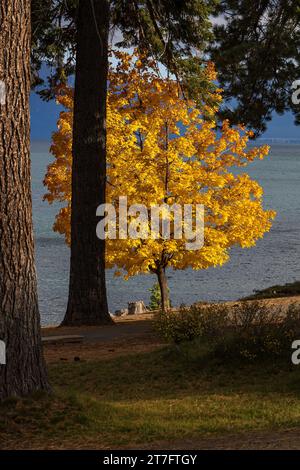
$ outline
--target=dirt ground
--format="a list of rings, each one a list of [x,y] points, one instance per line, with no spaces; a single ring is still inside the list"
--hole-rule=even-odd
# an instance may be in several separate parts
[[[77,335],[83,336],[83,342],[66,343],[59,341],[48,344],[44,344],[44,352],[47,363],[52,363],[60,361],[89,360],[88,361],[116,357],[122,355],[134,354],[152,351],[162,346],[163,342],[158,338],[153,330],[152,323],[152,314],[140,315],[138,319],[129,318],[117,319],[114,325],[95,327],[60,327],[42,328],[42,337]]]
[[[266,432],[252,432],[240,434],[227,434],[221,437],[196,438],[192,439],[185,439],[173,442],[160,441],[152,443],[144,447],[142,445],[139,449],[150,450],[155,450],[159,449],[170,450],[194,450],[192,449],[201,450],[300,450],[300,429],[288,429],[290,430]]]
[[[300,433],[299,429],[289,429],[283,431],[261,432],[254,432],[235,434],[229,434],[219,437],[214,436],[210,437],[184,439],[178,440],[172,442],[163,440],[136,446],[124,446],[121,450],[147,450],[151,451],[164,450],[254,450],[300,450]],[[103,446],[99,440],[95,441],[92,439],[85,439],[85,444],[83,445],[81,440],[77,442],[73,440],[68,444],[65,440],[62,445],[61,450],[68,448],[84,450],[107,450],[107,447]],[[60,447],[56,444],[52,447],[49,442],[46,449],[60,450]],[[110,450],[120,450],[120,447],[110,447]],[[36,445],[34,449],[38,450],[43,449]],[[22,449],[21,445],[18,449]]]
[[[83,336],[83,341],[80,343],[64,343],[60,341],[52,344],[45,344],[44,347],[45,356],[48,363],[62,361],[85,360],[94,360],[122,355],[131,354],[142,352],[149,352],[162,346],[163,342],[157,336],[153,330],[153,314],[149,313],[141,315],[120,317],[115,319],[115,324],[111,325],[95,327],[47,327],[42,329],[42,337],[77,335]],[[300,304],[300,296],[295,297],[272,299],[261,301],[273,307],[283,306],[286,307],[291,304]],[[227,302],[233,305],[238,302]]]

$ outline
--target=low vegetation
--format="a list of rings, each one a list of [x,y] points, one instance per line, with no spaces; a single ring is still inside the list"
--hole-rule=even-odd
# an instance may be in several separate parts
[[[259,299],[276,298],[285,297],[300,296],[300,281],[297,281],[293,283],[288,283],[284,285],[275,285],[270,287],[263,290],[256,290],[253,295],[247,297],[243,300]]]
[[[220,332],[227,320],[226,311],[220,308],[215,319],[211,317],[208,322],[210,307],[201,310],[202,320],[197,324],[196,335],[191,334],[190,341],[184,341],[180,332],[178,344],[167,345],[155,351],[107,359],[64,363],[58,362],[50,366],[50,376],[54,394],[50,397],[42,396],[7,401],[0,405],[0,448],[123,448],[127,446],[136,447],[168,441],[176,442],[186,438],[196,440],[202,437],[244,433],[248,431],[274,431],[298,427],[300,422],[300,368],[291,364],[291,346],[288,342],[280,347],[284,354],[277,354],[277,347],[271,346],[268,354],[260,355],[260,361],[249,361],[249,356],[241,353],[240,345],[247,336],[240,337],[240,343],[233,342],[235,348],[216,350],[216,344],[232,344],[205,340],[212,337],[214,331]],[[249,322],[238,320],[243,309],[233,311],[238,332],[260,331],[261,338],[267,339],[264,327],[252,319],[252,310],[247,309]],[[283,331],[288,331],[288,324],[293,330],[298,314],[297,309],[290,309]],[[199,309],[186,312],[191,325]],[[183,311],[176,318],[183,332]],[[278,330],[275,322],[271,337],[276,337]],[[255,337],[250,341],[248,336],[247,348],[255,343]],[[239,351],[237,355],[231,355],[232,351]]]
[[[203,344],[207,343],[212,352],[217,356],[233,360],[237,358],[248,361],[258,360],[263,358],[282,357],[290,352],[291,344],[295,338],[300,338],[300,307],[292,304],[284,310],[281,306],[271,308],[262,302],[240,302],[234,305],[226,304],[221,304],[194,306],[188,309],[184,308],[177,312],[162,313],[157,316],[156,323],[156,329],[163,338],[177,344],[196,339],[200,340]]]

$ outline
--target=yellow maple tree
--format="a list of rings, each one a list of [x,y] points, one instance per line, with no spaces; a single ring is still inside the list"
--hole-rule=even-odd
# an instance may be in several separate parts
[[[125,238],[108,239],[106,243],[106,267],[117,267],[116,275],[125,274],[125,278],[140,273],[151,272],[157,274],[160,287],[163,310],[169,307],[169,296],[165,271],[167,267],[182,269],[189,267],[197,270],[224,264],[229,258],[230,248],[234,245],[250,247],[270,229],[275,212],[263,209],[263,189],[245,173],[237,174],[232,168],[242,167],[256,159],[263,159],[269,152],[269,146],[247,147],[250,134],[241,127],[233,128],[225,120],[220,131],[216,129],[215,115],[222,99],[221,90],[216,89],[208,101],[215,104],[209,106],[203,103],[202,107],[185,97],[175,81],[161,77],[160,72],[155,63],[135,54],[116,52],[115,65],[111,68],[108,99],[107,128],[108,163],[107,168],[107,199],[119,213],[119,196],[126,196],[128,205],[142,204],[149,208],[156,204],[204,205],[204,246],[197,250],[187,249],[187,237],[175,239],[174,232],[167,240],[160,231],[155,237]],[[65,235],[66,241],[70,244],[70,226],[73,90],[65,87],[58,97],[58,102],[67,109],[59,115],[58,131],[53,134],[52,151],[55,161],[49,165],[45,179],[48,192],[45,197],[50,203],[55,200],[67,202],[55,218],[54,230]],[[209,63],[205,72],[210,80],[216,81],[216,74],[213,64]],[[174,215],[162,212],[161,216],[169,219],[174,225]],[[139,217],[131,214],[130,221]],[[194,210],[191,217],[197,217]]]

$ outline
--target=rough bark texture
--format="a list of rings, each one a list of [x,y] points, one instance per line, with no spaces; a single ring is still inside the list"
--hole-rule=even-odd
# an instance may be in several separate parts
[[[160,288],[161,296],[161,306],[163,311],[167,311],[170,307],[170,303],[169,292],[168,288],[167,279],[164,267],[159,267],[156,272],[157,275]]]
[[[0,0],[0,80],[5,83],[6,95],[5,103],[0,106],[0,339],[6,343],[6,365],[0,365],[0,400],[13,396],[23,396],[39,390],[49,390],[45,365],[42,354],[40,331],[40,321],[37,298],[37,286],[34,259],[34,251],[30,178],[30,128],[29,105],[30,79],[30,0]]]
[[[106,105],[108,61],[109,3],[105,0],[96,0],[91,1],[80,0],[79,5],[77,31],[77,50],[74,103],[72,193],[71,236],[71,254],[69,296],[67,310],[63,325],[92,325],[112,323],[108,310],[105,281],[105,242],[96,238],[96,227],[97,223],[96,210],[99,205],[105,202],[106,162]]]

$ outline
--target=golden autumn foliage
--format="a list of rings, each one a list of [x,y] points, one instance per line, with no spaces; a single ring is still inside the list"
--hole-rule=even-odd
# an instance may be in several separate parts
[[[202,110],[197,109],[194,102],[183,97],[176,82],[162,78],[155,64],[136,56],[125,53],[115,53],[117,64],[111,69],[108,99],[107,130],[108,164],[107,200],[117,206],[118,196],[127,195],[128,205],[141,203],[149,207],[154,204],[203,204],[205,208],[205,242],[202,250],[192,251],[186,249],[185,239],[125,239],[107,240],[106,267],[116,266],[128,276],[143,272],[156,272],[158,266],[163,267],[204,269],[208,267],[221,265],[228,260],[230,247],[236,244],[242,247],[250,247],[270,229],[274,212],[263,209],[263,189],[245,173],[235,174],[233,168],[242,167],[256,159],[263,159],[269,152],[268,146],[246,148],[250,133],[241,128],[231,128],[228,121],[224,121],[221,131],[217,131],[214,117],[218,107],[208,108],[204,104]],[[56,160],[49,166],[44,180],[49,192],[45,197],[50,202],[57,200],[67,203],[57,216],[53,229],[65,235],[66,241],[70,243],[70,220],[72,144],[72,89],[66,87],[57,99],[67,110],[59,115],[58,131],[53,134],[52,152]],[[216,80],[216,73],[212,64],[208,64],[206,72],[211,81]],[[221,90],[216,90],[212,102],[221,103]],[[203,113],[210,115],[211,120],[203,120]]]

